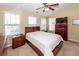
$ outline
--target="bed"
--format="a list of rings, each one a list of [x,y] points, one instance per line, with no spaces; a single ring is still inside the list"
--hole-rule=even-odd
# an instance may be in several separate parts
[[[34,26],[36,27],[27,27],[25,28],[26,40],[30,43],[28,43],[36,53],[40,56],[52,56],[57,55],[58,52],[61,48],[63,44],[63,40],[61,36],[59,35],[46,32],[40,31],[40,27],[38,26]]]

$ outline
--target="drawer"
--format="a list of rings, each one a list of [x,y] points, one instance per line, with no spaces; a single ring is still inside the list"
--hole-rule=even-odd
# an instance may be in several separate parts
[[[14,38],[13,41],[15,42],[16,41],[17,42],[22,41],[22,38],[18,37],[19,38]]]
[[[13,49],[21,46],[25,44],[25,37],[23,36],[18,36],[20,37],[13,38],[12,43],[12,47]]]

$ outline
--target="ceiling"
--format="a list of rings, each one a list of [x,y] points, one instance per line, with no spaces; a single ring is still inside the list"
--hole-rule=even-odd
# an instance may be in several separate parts
[[[41,3],[0,3],[0,7],[1,7],[14,8],[19,10],[23,9],[28,11],[39,15],[42,16],[51,16],[49,15],[53,14],[59,10],[60,10],[68,6],[70,4],[66,3],[59,3],[59,6],[55,7],[52,7],[56,10],[52,11],[50,10],[46,12],[42,12],[42,9],[39,9],[37,14],[36,11],[37,12],[36,8],[38,8],[44,5]]]

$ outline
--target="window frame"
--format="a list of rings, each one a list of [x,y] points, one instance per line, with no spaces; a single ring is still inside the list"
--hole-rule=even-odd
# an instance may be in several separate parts
[[[29,16],[28,19],[28,25],[36,25],[37,23],[37,18],[34,16]],[[31,21],[30,17],[35,18],[33,22],[33,19],[31,23],[30,21]],[[36,23],[33,23],[34,22]]]
[[[55,33],[55,30],[56,18],[51,18],[53,17],[49,18],[48,26],[50,26],[48,27],[49,31],[54,31]],[[52,21],[53,20],[55,21],[51,24],[50,25],[50,21]],[[50,27],[52,27],[55,29],[50,29]]]
[[[5,29],[6,26],[11,27],[9,26],[16,27],[18,26],[19,27],[18,30],[19,28],[18,32],[20,33],[20,28],[21,30],[20,25],[20,20],[21,22],[20,17],[20,15],[19,14],[11,13],[4,13],[4,32],[6,33],[6,27]],[[13,24],[11,22],[11,16],[14,15],[15,20],[17,16],[19,16],[18,20],[19,18],[19,23],[18,23],[15,21],[17,23]],[[10,21],[9,22],[11,23],[5,23],[6,18],[5,20],[6,16],[6,14],[10,14],[9,18],[10,16]],[[7,34],[9,35],[16,35],[14,34]],[[15,29],[15,31],[16,31],[16,30]],[[17,34],[17,33],[16,32],[16,34]],[[6,34],[5,34],[5,35],[6,35]]]
[[[42,31],[46,31],[47,23],[47,22],[46,18],[43,18],[41,18],[40,22],[40,26]],[[45,23],[42,23],[42,20],[44,19],[45,21]],[[42,28],[42,26],[44,27],[46,28]]]

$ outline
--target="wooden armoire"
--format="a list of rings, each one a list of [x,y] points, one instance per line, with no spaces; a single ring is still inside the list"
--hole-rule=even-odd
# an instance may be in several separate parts
[[[61,35],[63,39],[63,40],[67,41],[68,39],[68,20],[67,19],[69,18],[65,17],[61,17],[63,18],[56,18],[56,22],[55,29],[55,33]]]

